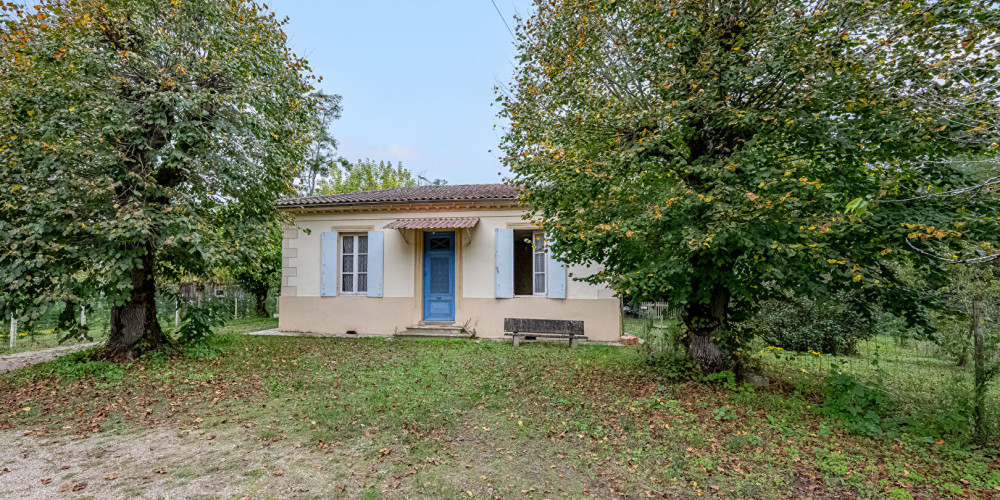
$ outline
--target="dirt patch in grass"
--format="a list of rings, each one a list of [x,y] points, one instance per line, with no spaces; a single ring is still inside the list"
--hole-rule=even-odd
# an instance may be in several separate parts
[[[143,497],[148,498],[198,498],[281,497],[324,498],[348,492],[347,483],[355,496],[360,489],[355,481],[342,482],[345,477],[362,470],[355,462],[287,442],[278,444],[263,440],[236,426],[183,430],[162,425],[151,429],[121,433],[106,433],[79,439],[65,438],[45,439],[8,432],[0,432],[0,463],[8,464],[0,475],[0,497],[49,498],[78,493],[95,498]],[[334,484],[345,484],[344,488],[336,488]]]
[[[27,366],[45,362],[70,353],[97,345],[96,342],[55,347],[29,351],[21,352],[13,354],[0,355],[0,374]]]

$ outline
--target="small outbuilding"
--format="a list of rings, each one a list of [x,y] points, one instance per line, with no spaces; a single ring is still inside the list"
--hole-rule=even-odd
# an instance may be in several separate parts
[[[294,215],[294,224],[284,229],[279,329],[327,334],[348,333],[390,335],[503,338],[505,318],[582,320],[588,340],[611,341],[619,339],[621,324],[620,301],[609,289],[573,279],[600,272],[601,266],[567,266],[549,253],[544,232],[526,218],[517,188],[501,184],[421,186],[280,200],[277,207]]]

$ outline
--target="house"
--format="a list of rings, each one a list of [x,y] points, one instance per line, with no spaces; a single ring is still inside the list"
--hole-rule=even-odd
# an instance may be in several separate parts
[[[599,272],[600,266],[567,266],[552,257],[545,246],[545,234],[526,219],[517,188],[501,184],[478,184],[411,187],[280,200],[277,208],[294,215],[294,226],[285,227],[279,325],[282,330],[322,333],[350,333],[384,335],[419,335],[503,337],[503,320],[507,317],[584,320],[585,335],[591,340],[610,341],[619,339],[621,324],[620,301],[609,289],[572,279]]]

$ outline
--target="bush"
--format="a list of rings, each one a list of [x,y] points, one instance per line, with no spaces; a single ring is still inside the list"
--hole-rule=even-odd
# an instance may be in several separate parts
[[[757,313],[741,324],[739,329],[749,336],[758,337],[768,344],[788,350],[805,352],[814,351],[834,355],[856,354],[858,341],[872,339],[874,332],[857,303],[845,294],[838,294],[829,298],[818,300],[796,297],[780,300],[769,300],[759,303]]]
[[[178,330],[178,340],[182,346],[187,347],[203,344],[209,344],[213,340],[214,334],[212,327],[218,326],[224,323],[223,319],[218,306],[211,303],[207,303],[201,307],[196,306],[192,304],[187,306],[182,317],[183,322]]]
[[[859,433],[873,437],[881,436],[886,425],[885,415],[890,411],[891,400],[884,390],[877,385],[871,387],[864,384],[848,374],[842,373],[836,373],[828,378],[825,388],[826,397],[821,412],[842,422],[849,429]]]

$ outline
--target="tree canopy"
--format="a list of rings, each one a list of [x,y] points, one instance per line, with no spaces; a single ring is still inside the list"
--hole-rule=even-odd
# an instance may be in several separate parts
[[[315,193],[317,182],[321,178],[329,176],[338,168],[338,164],[344,160],[337,153],[338,142],[330,133],[330,127],[333,121],[339,119],[342,111],[340,95],[317,92],[313,96],[317,101],[319,125],[309,136],[309,150],[302,169],[299,187],[299,194],[303,196],[311,196]]]
[[[98,292],[114,302],[109,340],[104,355],[123,360],[166,342],[155,317],[155,268],[195,266],[220,250],[218,206],[236,201],[247,207],[271,207],[277,197],[289,195],[316,121],[308,63],[291,52],[281,27],[287,22],[256,2],[240,0],[186,0],[178,3],[143,0],[67,1],[24,7],[9,2],[2,7],[0,86],[0,284],[0,308],[28,316],[53,300],[76,304]],[[248,210],[254,214],[267,214],[267,210]]]
[[[501,117],[510,122],[501,143],[514,182],[522,186],[533,213],[554,237],[553,250],[571,262],[603,262],[605,270],[587,279],[608,284],[627,298],[668,300],[684,306],[687,350],[699,367],[711,371],[735,367],[744,342],[727,328],[732,312],[751,310],[755,301],[788,291],[816,297],[837,289],[861,289],[903,307],[918,303],[897,285],[892,259],[913,259],[923,272],[934,273],[933,261],[994,258],[998,228],[996,196],[941,196],[937,194],[989,190],[993,184],[973,182],[959,158],[996,159],[998,134],[998,10],[994,1],[798,1],[726,2],[710,0],[569,0],[557,3],[537,1],[531,16],[520,21],[517,32],[518,64],[511,88],[500,89]]]
[[[354,163],[343,162],[341,168],[332,170],[329,177],[321,180],[316,194],[332,194],[395,188],[412,186],[417,185],[417,180],[409,169],[405,169],[400,161],[394,167],[391,161],[381,161],[377,163],[372,159],[359,160]]]

